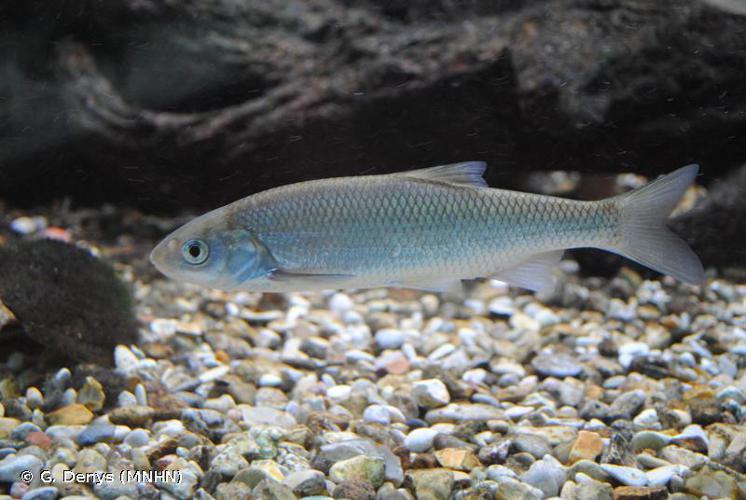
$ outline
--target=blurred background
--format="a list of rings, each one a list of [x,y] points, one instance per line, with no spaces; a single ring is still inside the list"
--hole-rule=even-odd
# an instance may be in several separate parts
[[[593,199],[608,195],[610,174],[631,172],[652,177],[690,163],[702,164],[701,183],[709,186],[711,195],[680,227],[708,264],[731,264],[744,259],[744,173],[738,173],[746,161],[746,4],[739,0],[426,0],[268,0],[260,1],[78,0],[6,2],[0,8],[0,197],[14,207],[32,207],[66,199],[74,206],[124,205],[155,213],[199,212],[273,186],[320,177],[396,171],[466,160],[487,160],[489,184]],[[556,170],[576,173],[558,179]]]

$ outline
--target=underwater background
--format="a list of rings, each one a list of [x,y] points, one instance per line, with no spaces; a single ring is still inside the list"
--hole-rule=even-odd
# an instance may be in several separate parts
[[[746,3],[739,0],[411,0],[264,0],[95,0],[34,1],[0,4],[0,498],[300,498],[404,499],[551,498],[746,498]],[[470,283],[462,296],[393,288],[277,294],[224,292],[168,280],[148,263],[148,253],[162,237],[200,213],[272,187],[318,178],[389,173],[467,160],[486,161],[489,186],[591,201],[621,193],[687,164],[699,163],[701,172],[673,215],[670,226],[699,254],[707,273],[703,286],[685,285],[611,254],[593,250],[570,250],[561,261],[556,289],[536,294],[489,279]]]

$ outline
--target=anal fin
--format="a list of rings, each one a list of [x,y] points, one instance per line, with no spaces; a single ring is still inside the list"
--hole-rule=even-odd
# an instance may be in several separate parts
[[[564,251],[558,250],[556,251],[546,252],[532,255],[528,259],[523,261],[516,266],[499,272],[491,277],[511,285],[534,291],[538,291],[550,289],[554,286],[556,280],[553,271],[560,261]]]
[[[448,278],[429,278],[425,279],[419,278],[414,279],[407,279],[391,283],[391,286],[416,289],[419,290],[444,293],[459,294],[463,293],[463,286],[460,279]]]

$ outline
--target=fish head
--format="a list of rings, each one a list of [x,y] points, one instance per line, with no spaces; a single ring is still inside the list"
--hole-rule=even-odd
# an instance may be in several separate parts
[[[245,282],[267,275],[276,267],[275,261],[264,245],[251,231],[234,227],[216,214],[208,213],[180,227],[161,241],[151,252],[150,261],[160,272],[172,279],[224,290],[242,289]]]

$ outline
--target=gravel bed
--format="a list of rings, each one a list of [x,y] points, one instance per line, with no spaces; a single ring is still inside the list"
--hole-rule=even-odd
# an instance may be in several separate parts
[[[421,499],[685,499],[746,497],[746,286],[710,275],[704,287],[682,285],[669,278],[646,279],[626,267],[611,279],[580,277],[575,261],[563,260],[557,290],[542,297],[489,280],[472,285],[462,298],[398,289],[292,294],[227,293],[165,280],[148,268],[144,252],[154,241],[135,237],[98,241],[72,225],[53,232],[84,244],[112,260],[134,291],[141,341],[116,347],[113,367],[57,366],[44,381],[34,353],[8,353],[0,374],[0,499],[106,498]],[[161,472],[160,476],[127,477],[128,471]],[[28,232],[38,234],[53,222],[36,223]],[[23,482],[22,471],[31,471],[31,482]]]

